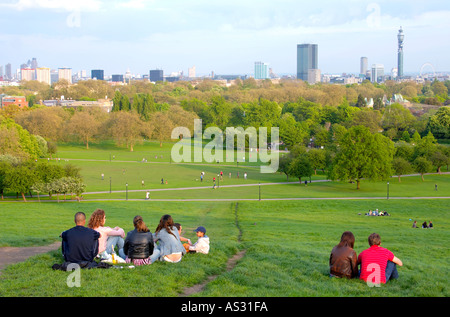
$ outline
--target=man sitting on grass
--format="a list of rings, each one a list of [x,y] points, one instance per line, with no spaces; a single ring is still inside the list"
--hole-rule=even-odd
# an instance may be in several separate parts
[[[70,229],[65,231],[61,234],[62,242],[62,251],[65,261],[78,264],[88,262],[93,262],[95,257],[98,253],[100,233],[92,229],[85,227],[86,217],[83,212],[77,212],[75,215],[75,222],[76,226]]]
[[[361,252],[358,257],[357,263],[361,265],[360,278],[368,283],[369,287],[370,285],[379,286],[380,282],[384,284],[390,279],[394,279],[398,278],[398,274],[396,264],[402,266],[403,264],[401,260],[394,256],[392,252],[385,248],[381,248],[381,239],[378,233],[373,233],[369,236],[368,241],[370,248]]]

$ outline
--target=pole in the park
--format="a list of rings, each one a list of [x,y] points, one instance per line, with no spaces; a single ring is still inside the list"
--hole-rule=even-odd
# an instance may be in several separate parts
[[[110,195],[112,192],[111,187],[112,181],[111,180],[111,176],[110,179]]]
[[[126,183],[126,200],[128,200],[128,183]]]
[[[389,199],[389,181],[388,183],[387,186],[388,184],[387,195],[387,199]]]
[[[261,183],[259,183],[259,201],[261,201]]]

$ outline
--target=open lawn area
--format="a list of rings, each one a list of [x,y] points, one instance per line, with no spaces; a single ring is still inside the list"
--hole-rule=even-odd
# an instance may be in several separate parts
[[[271,297],[312,296],[399,297],[448,296],[449,221],[447,199],[412,200],[311,200],[289,201],[193,202],[127,202],[35,203],[0,203],[0,236],[3,246],[24,246],[49,244],[58,240],[59,233],[73,226],[72,220],[75,211],[84,211],[88,217],[97,208],[103,208],[107,214],[107,225],[124,227],[125,231],[132,230],[132,217],[141,214],[153,233],[160,216],[167,213],[183,225],[185,236],[195,241],[194,228],[204,225],[211,240],[211,251],[209,255],[187,254],[179,264],[159,263],[132,269],[118,269],[81,271],[81,287],[67,287],[68,272],[52,271],[51,265],[64,261],[59,250],[31,258],[25,262],[8,266],[0,276],[0,296],[178,296],[184,288],[200,283],[212,275],[218,275],[204,290],[191,296]],[[342,231],[351,230],[356,236],[355,250],[359,253],[368,247],[367,238],[373,231],[380,234],[383,246],[390,250],[405,263],[399,270],[400,278],[378,288],[368,287],[363,281],[328,278],[328,260],[332,247],[338,243]],[[240,250],[246,250],[245,255],[231,272],[225,270],[227,260]],[[369,217],[363,215],[367,210],[376,208],[390,212],[390,217]],[[413,219],[420,223],[433,220],[435,229],[411,229]]]

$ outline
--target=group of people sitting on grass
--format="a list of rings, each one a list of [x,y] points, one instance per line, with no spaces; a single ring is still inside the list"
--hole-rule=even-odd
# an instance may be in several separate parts
[[[426,221],[423,222],[425,223],[422,223],[421,228],[426,229],[431,228],[429,229],[433,229],[433,224],[431,220],[430,220],[428,225]],[[417,221],[414,221],[413,224],[412,228],[418,228],[417,223]]]
[[[329,261],[330,277],[349,278],[358,278],[369,284],[376,285],[384,284],[390,280],[395,279],[399,277],[396,265],[403,266],[402,261],[395,256],[391,251],[385,248],[381,247],[381,239],[378,233],[372,233],[368,238],[369,248],[363,251],[358,256],[354,248],[355,238],[352,232],[347,231],[342,234],[340,242],[332,249]]]
[[[390,214],[386,211],[378,211],[378,209],[374,210],[369,210],[369,212],[364,214],[367,216],[390,216]]]
[[[148,265],[157,261],[163,261],[173,263],[178,263],[186,253],[199,253],[208,254],[210,247],[209,238],[206,234],[206,230],[202,225],[193,231],[197,232],[198,241],[192,245],[190,240],[181,236],[182,228],[180,224],[174,222],[170,215],[163,215],[153,235],[140,215],[135,216],[133,220],[134,229],[125,235],[125,231],[119,227],[112,228],[105,225],[106,218],[104,210],[98,209],[93,212],[86,228],[86,215],[82,212],[76,212],[75,217],[75,227],[65,231],[60,236],[62,240],[62,251],[66,265],[70,263],[82,264],[81,267],[97,267],[96,263],[105,262],[112,264],[121,263],[129,263],[136,266],[143,265]]]

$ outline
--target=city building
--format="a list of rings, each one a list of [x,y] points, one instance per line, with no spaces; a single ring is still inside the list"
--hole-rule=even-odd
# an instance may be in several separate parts
[[[65,68],[58,68],[58,81],[63,80],[63,79],[68,81],[70,85],[71,83],[72,85],[72,70],[73,69],[64,67]]]
[[[150,70],[150,81],[153,82],[164,81],[163,72],[163,70],[155,69],[157,70]]]
[[[360,64],[360,77],[366,76],[368,69],[368,58],[366,57],[361,57]]]
[[[91,78],[93,79],[100,80],[104,80],[104,70],[91,70]]]
[[[384,65],[380,64],[374,64],[372,65],[371,78],[371,82],[375,83],[381,83],[384,79]]]
[[[20,73],[20,77],[22,81],[28,81],[35,80],[36,78],[36,70],[31,68],[21,68]]]
[[[318,69],[318,44],[297,44],[297,78],[304,81],[308,81],[309,69],[314,69],[312,70]]]
[[[196,76],[196,67],[194,66],[188,69],[188,77],[191,78],[195,78]]]
[[[401,26],[399,32],[397,36],[398,40],[398,78],[400,79],[402,78],[404,74],[403,65],[403,48],[404,36],[403,31]]]
[[[261,62],[255,62],[254,69],[254,78],[257,79],[266,79],[270,78],[269,75],[269,68],[267,63]]]
[[[12,77],[11,64],[9,63],[5,65],[5,78],[3,79],[10,80],[12,79]]]
[[[0,102],[1,108],[3,108],[10,105],[16,105],[20,108],[28,107],[28,103],[25,96],[3,96],[1,99],[1,104]]]
[[[49,85],[51,85],[51,81],[50,68],[41,67],[39,68],[40,67],[36,68],[36,80],[40,82],[45,83]]]
[[[308,72],[308,76],[307,80],[309,84],[314,84],[320,82],[321,82],[321,71],[318,69],[309,69]]]
[[[124,76],[121,74],[115,74],[117,75],[112,75],[112,77],[111,81],[114,82],[124,82]]]

